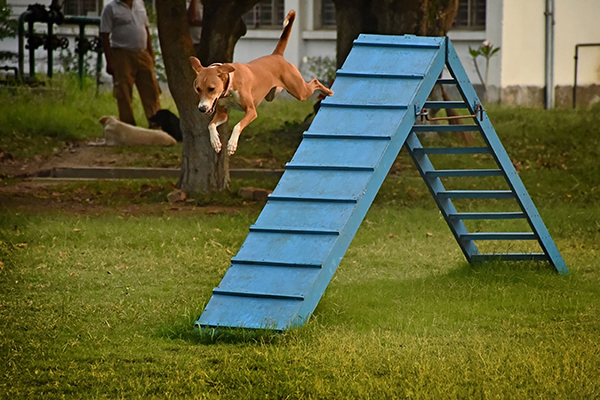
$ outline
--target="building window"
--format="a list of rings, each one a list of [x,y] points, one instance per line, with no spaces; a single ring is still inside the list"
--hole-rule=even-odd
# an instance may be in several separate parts
[[[254,6],[252,10],[251,10],[242,17],[248,29],[267,28],[281,28],[284,20],[284,0],[261,0],[258,4]]]
[[[88,16],[99,16],[101,11],[99,5],[99,0],[69,0],[64,2],[63,7],[63,12],[65,15]]]
[[[321,0],[321,24],[323,28],[332,28],[336,26],[336,17],[335,8],[333,0]]]
[[[479,29],[485,28],[486,12],[486,0],[459,0],[459,6],[456,18],[454,24],[454,28]]]

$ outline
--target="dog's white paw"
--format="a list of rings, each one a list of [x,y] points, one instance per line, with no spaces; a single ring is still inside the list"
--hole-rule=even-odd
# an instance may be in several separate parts
[[[228,155],[233,155],[237,149],[237,141],[230,140],[228,143],[227,150]]]
[[[230,155],[234,154],[237,148],[238,142],[241,132],[241,128],[240,123],[239,123],[234,126],[234,127],[231,135],[228,142],[227,151],[228,151],[228,155]]]
[[[218,137],[214,138],[211,138],[211,145],[215,151],[216,153],[220,153],[222,148],[222,145]]]
[[[212,146],[216,153],[220,153],[222,146],[216,126],[216,125],[211,124],[208,128],[209,128],[211,146]]]

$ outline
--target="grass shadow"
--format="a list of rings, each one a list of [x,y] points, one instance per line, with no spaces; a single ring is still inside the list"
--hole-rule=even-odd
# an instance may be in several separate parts
[[[210,345],[215,344],[238,344],[247,343],[274,344],[279,342],[287,332],[267,328],[263,329],[254,329],[223,327],[200,327],[195,324],[195,318],[191,318],[191,314],[181,319],[175,321],[158,329],[158,336],[171,340],[180,340],[192,344]]]

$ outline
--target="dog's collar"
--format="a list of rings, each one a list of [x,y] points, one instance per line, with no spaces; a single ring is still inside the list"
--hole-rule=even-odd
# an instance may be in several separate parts
[[[232,86],[233,76],[233,72],[229,72],[228,75],[227,82],[225,88],[219,97],[219,99],[224,98],[228,96]],[[217,67],[223,65],[222,63],[213,63],[207,68]]]
[[[233,72],[229,72],[228,75],[226,86],[223,92],[220,97],[221,98],[223,98],[229,96],[232,85],[233,77]]]

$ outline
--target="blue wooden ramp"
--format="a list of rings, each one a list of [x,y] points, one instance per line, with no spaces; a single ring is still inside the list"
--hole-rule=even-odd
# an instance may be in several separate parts
[[[400,36],[360,35],[332,86],[336,95],[325,100],[278,184],[240,249],[196,324],[200,327],[228,327],[285,329],[303,324],[312,314],[400,150],[405,144],[469,263],[493,259],[550,261],[561,274],[568,270],[496,134],[449,40],[445,38]],[[456,125],[420,125],[423,108],[464,108],[468,113],[476,114],[471,125],[460,125],[459,130],[479,132],[487,145],[476,147],[423,147],[418,135],[422,131],[458,131]],[[436,170],[430,158],[432,154],[455,154],[490,154],[498,167],[484,170]],[[442,181],[447,177],[474,177],[491,175],[503,176],[508,188],[504,190],[447,190]],[[459,212],[453,202],[457,198],[514,199],[520,211],[502,212]],[[527,232],[469,232],[464,222],[473,219],[523,219],[531,229]],[[481,254],[475,242],[487,241],[517,240],[538,241],[540,252],[500,253]],[[436,84],[456,85],[462,98],[459,102],[433,102],[427,100]],[[439,79],[444,71],[452,78]]]

